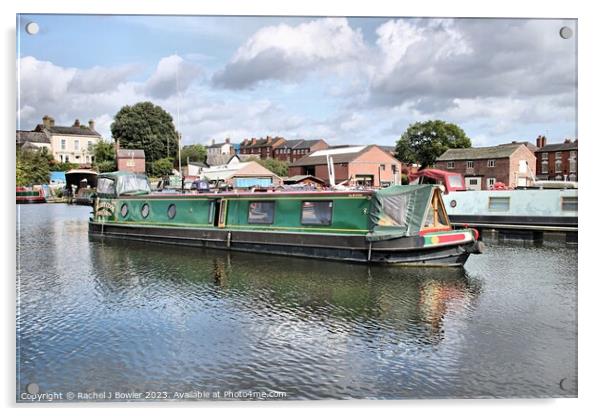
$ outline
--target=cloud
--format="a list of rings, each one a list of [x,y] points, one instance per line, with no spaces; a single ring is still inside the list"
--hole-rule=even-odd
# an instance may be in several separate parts
[[[389,20],[377,29],[377,43],[381,56],[381,63],[370,82],[371,102],[376,105],[394,106],[406,102],[413,102],[423,112],[438,111],[444,108],[453,109],[456,104],[453,99],[470,99],[496,97],[527,97],[563,94],[576,88],[575,53],[575,42],[562,39],[558,34],[559,21],[547,20],[515,20],[459,19],[427,20],[422,19]]]
[[[179,93],[183,93],[202,72],[200,67],[186,61],[181,57],[177,55],[171,55],[160,60],[155,71],[147,81],[144,86],[144,90],[150,97],[161,98],[165,98]]]
[[[240,47],[223,69],[214,74],[213,83],[218,86],[233,89],[241,89],[251,87],[262,81],[271,80],[289,81],[301,79],[310,71],[334,70],[351,61],[359,60],[367,49],[361,31],[352,29],[345,18],[325,18],[293,26],[285,24],[264,27],[258,31]]]
[[[69,85],[69,90],[78,93],[95,93],[113,90],[120,84],[127,81],[133,75],[141,70],[139,65],[130,64],[111,68],[96,66],[92,68],[83,70],[77,70]]]

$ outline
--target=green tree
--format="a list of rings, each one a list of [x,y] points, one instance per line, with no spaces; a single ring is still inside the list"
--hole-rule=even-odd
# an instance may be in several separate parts
[[[171,115],[159,106],[157,106],[150,102],[141,102],[131,106],[125,106],[120,109],[111,125],[111,132],[114,139],[120,141],[120,147],[126,149],[141,149],[145,151],[147,172],[155,161],[171,157],[173,161],[177,158],[178,144],[179,139]]]
[[[16,184],[19,186],[24,186],[36,184],[45,184],[49,183],[50,167],[53,161],[53,159],[46,148],[36,149],[24,149],[17,148],[16,155]]]
[[[50,170],[53,171],[65,172],[76,168],[80,165],[77,164],[68,162],[59,162],[52,160],[50,166]]]
[[[167,175],[171,175],[173,168],[173,160],[170,158],[164,158],[153,162],[151,166],[150,172],[152,176],[157,177],[162,177]]]
[[[289,163],[286,161],[282,161],[277,159],[269,158],[262,160],[257,160],[262,166],[279,176],[284,177],[288,176],[288,171]]]
[[[408,163],[419,163],[423,168],[434,165],[436,159],[447,150],[451,148],[466,148],[471,147],[471,140],[459,126],[439,120],[430,120],[425,122],[418,122],[410,125],[398,141],[396,145],[396,157],[403,162]]]
[[[182,147],[181,152],[181,160],[184,165],[187,161],[194,162],[204,161],[207,153],[205,146],[198,144],[194,144],[192,145],[187,145]]]
[[[93,146],[91,150],[93,155],[94,161],[94,168],[100,172],[109,172],[117,170],[117,167],[115,157],[115,147],[113,143],[101,139],[97,144]]]

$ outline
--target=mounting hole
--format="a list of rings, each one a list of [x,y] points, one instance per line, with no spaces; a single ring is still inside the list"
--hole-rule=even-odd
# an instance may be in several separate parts
[[[561,38],[566,39],[567,39],[571,38],[573,34],[573,30],[569,27],[565,26],[561,28],[559,32]]]
[[[25,28],[26,32],[30,35],[36,35],[39,31],[39,26],[37,23],[33,22],[30,22],[26,24]]]
[[[451,200],[450,205],[453,208],[455,208],[457,204],[456,200]]]

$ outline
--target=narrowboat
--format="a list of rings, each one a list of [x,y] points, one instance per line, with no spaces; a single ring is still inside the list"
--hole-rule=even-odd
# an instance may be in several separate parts
[[[464,179],[461,174],[434,169],[425,169],[410,176],[410,180],[416,183],[435,183],[441,185],[444,192],[443,199],[452,225],[459,226],[467,225],[481,230],[492,229],[524,231],[578,233],[578,190],[575,182],[549,181],[533,181],[533,186],[514,189],[495,188],[487,190],[471,190],[466,188]]]
[[[474,229],[452,230],[438,187],[432,185],[394,186],[381,190],[359,191],[263,192],[238,192],[173,194],[151,193],[147,176],[122,172],[99,174],[96,199],[89,225],[90,236],[126,239],[240,251],[364,263],[417,265],[462,266],[471,253],[481,253],[482,246]]]
[[[43,189],[32,190],[25,187],[16,187],[16,204],[44,203],[47,202],[44,194]]]

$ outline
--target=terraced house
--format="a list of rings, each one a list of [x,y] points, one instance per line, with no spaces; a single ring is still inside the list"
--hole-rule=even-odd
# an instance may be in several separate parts
[[[101,136],[95,129],[95,124],[93,120],[90,120],[87,125],[80,124],[80,121],[76,119],[72,126],[56,126],[53,118],[47,115],[42,118],[42,124],[38,124],[34,130],[30,131],[17,131],[17,144],[22,146],[47,147],[57,162],[68,162],[82,165],[91,164],[93,161],[92,147],[97,144]]]
[[[463,174],[467,189],[483,190],[490,189],[495,183],[500,182],[511,188],[529,185],[532,181],[536,164],[536,158],[534,154],[525,143],[516,142],[494,146],[457,149],[449,149],[438,158],[435,164],[435,168]]]
[[[250,139],[245,139],[241,142],[240,147],[240,154],[254,155],[262,159],[273,158],[274,153],[274,149],[278,147],[284,143],[285,139],[281,137],[272,137],[268,136],[264,139],[258,139],[254,138]]]
[[[562,143],[546,144],[547,140],[545,136],[541,136],[537,138],[537,149],[535,153],[537,160],[537,178],[541,180],[556,180],[561,181],[565,180],[574,181],[578,181],[578,139],[573,140],[567,139]]]
[[[273,154],[273,158],[284,161],[293,162],[315,151],[326,149],[330,146],[322,139],[314,140],[301,140],[287,140],[279,146],[274,149]]]

